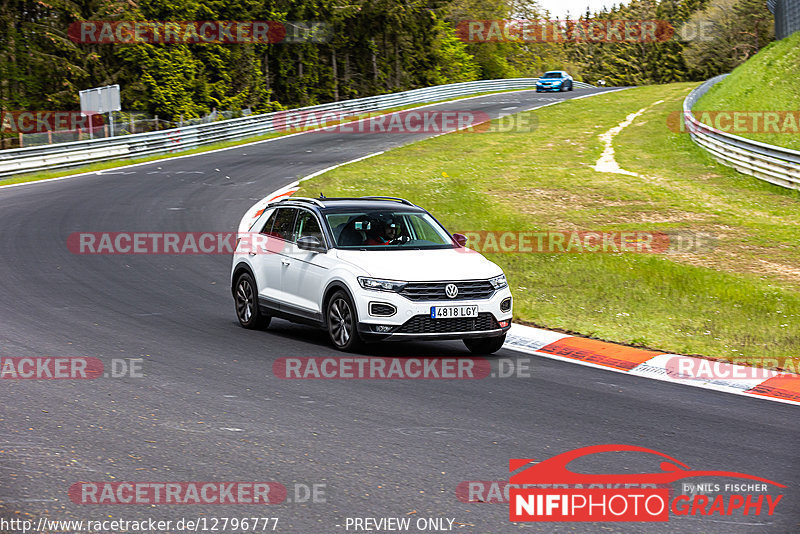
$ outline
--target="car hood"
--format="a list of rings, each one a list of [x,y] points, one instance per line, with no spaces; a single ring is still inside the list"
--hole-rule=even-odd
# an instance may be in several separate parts
[[[365,276],[391,280],[410,281],[429,281],[487,279],[504,273],[499,267],[476,252],[466,249],[414,250],[371,250],[367,251],[339,249],[335,251],[338,258],[366,271]]]

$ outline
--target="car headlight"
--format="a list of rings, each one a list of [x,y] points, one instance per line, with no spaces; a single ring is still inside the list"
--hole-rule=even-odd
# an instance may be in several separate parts
[[[508,285],[506,278],[504,274],[497,276],[490,279],[489,280],[494,289],[501,289],[507,287]]]
[[[362,288],[366,289],[384,291],[392,291],[397,292],[401,291],[407,282],[394,281],[390,280],[386,280],[364,277],[358,277],[358,281]]]

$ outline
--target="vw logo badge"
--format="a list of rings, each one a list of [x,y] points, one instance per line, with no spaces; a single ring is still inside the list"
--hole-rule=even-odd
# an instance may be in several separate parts
[[[445,286],[445,292],[447,297],[453,299],[451,298],[455,298],[458,294],[458,289],[456,285],[451,283]]]

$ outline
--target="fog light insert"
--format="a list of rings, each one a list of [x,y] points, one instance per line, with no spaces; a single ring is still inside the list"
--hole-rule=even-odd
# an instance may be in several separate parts
[[[386,303],[374,302],[369,302],[369,311],[370,315],[374,316],[383,317],[388,317],[394,315],[397,311],[396,307],[390,304]]]
[[[510,324],[510,320],[506,320],[502,321],[499,321],[499,324],[501,328],[505,328],[506,327]]]
[[[392,330],[392,326],[386,325],[374,325],[374,330],[379,333],[388,333]]]
[[[508,297],[501,302],[500,306],[500,310],[503,312],[507,312],[511,310],[512,301],[512,297]]]

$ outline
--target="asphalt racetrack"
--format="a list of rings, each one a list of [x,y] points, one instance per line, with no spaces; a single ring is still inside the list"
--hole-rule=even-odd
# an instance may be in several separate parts
[[[800,430],[797,407],[640,378],[501,350],[497,358],[527,362],[530,376],[473,380],[282,380],[273,376],[272,363],[280,357],[343,356],[330,347],[325,332],[275,319],[268,331],[248,331],[238,326],[229,287],[230,255],[76,255],[67,250],[67,236],[76,231],[234,231],[244,212],[258,199],[298,178],[339,163],[422,139],[431,134],[310,134],[61,180],[0,189],[0,357],[89,356],[109,364],[114,359],[140,359],[143,376],[86,380],[0,380],[0,518],[170,520],[223,517],[278,517],[277,533],[349,532],[347,517],[450,518],[454,532],[672,532],[735,533],[800,531]],[[509,458],[544,459],[575,448],[607,443],[638,445],[664,452],[696,469],[737,471],[775,480],[787,486],[774,515],[717,517],[671,516],[669,523],[510,523],[508,504],[461,502],[455,492],[461,482],[507,480]],[[286,502],[266,507],[241,505],[83,505],[70,502],[68,489],[78,481],[278,481],[290,490]],[[430,109],[483,111],[494,117],[597,91],[541,94],[530,91],[498,94],[436,105]],[[368,356],[466,356],[462,342],[375,344],[362,353]],[[588,469],[619,471],[619,458],[611,454],[584,466]],[[636,457],[624,458],[630,472],[659,467]],[[317,503],[305,498],[304,487],[318,487]]]

